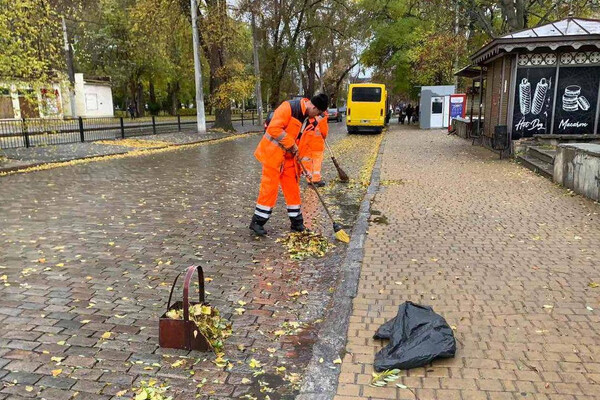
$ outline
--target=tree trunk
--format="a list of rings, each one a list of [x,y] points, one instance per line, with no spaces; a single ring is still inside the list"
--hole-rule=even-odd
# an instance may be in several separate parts
[[[226,131],[235,131],[232,124],[231,117],[231,104],[223,101],[219,98],[218,94],[221,87],[226,81],[227,77],[222,76],[223,69],[226,65],[227,61],[226,52],[226,44],[221,41],[209,44],[201,40],[205,44],[202,47],[210,65],[209,83],[211,99],[218,99],[211,102],[215,112],[215,122],[212,128],[222,129]],[[227,27],[227,7],[226,0],[217,0],[206,2],[209,8],[208,13],[215,13],[218,21],[222,22],[222,27]],[[226,32],[216,32],[221,34],[226,35]]]
[[[213,44],[210,48],[210,56],[209,60],[210,68],[210,90],[211,94],[217,93],[224,82],[222,78],[219,76],[219,72],[225,63],[225,57],[223,53],[223,49]],[[215,110],[215,122],[212,128],[222,129],[226,131],[235,131],[232,124],[231,117],[231,104],[221,104],[218,100],[214,106]]]
[[[276,73],[272,82],[271,93],[271,103],[274,108],[278,105],[280,101],[281,89],[280,89],[283,78],[287,70],[288,64],[290,60],[291,52],[288,51],[284,53],[281,65],[280,65],[278,71],[275,65]],[[303,25],[305,13],[307,12],[307,8],[309,4],[308,0],[304,0],[304,4],[297,18],[297,23],[292,36],[288,45],[291,49],[296,46],[297,40]]]
[[[174,84],[168,83],[167,88],[168,97],[170,100],[170,115],[177,115],[180,105],[179,98],[178,98],[180,87],[179,82],[172,83]]]
[[[304,95],[308,98],[312,97],[315,93],[316,71],[316,63],[312,60],[311,60],[308,65],[307,76],[307,93]]]
[[[138,117],[143,117],[145,112],[145,106],[143,98],[143,86],[141,82],[139,82],[138,84],[137,82],[136,93],[136,101],[137,111]]]
[[[322,62],[320,59],[318,64],[319,66],[319,92],[324,93],[324,87],[323,68]]]
[[[256,103],[257,115],[257,123],[260,127],[263,125],[262,104],[261,79],[259,64],[259,58],[258,54],[259,42],[255,19],[255,11],[253,8],[251,15],[251,24],[253,39],[253,50],[254,72],[256,81],[255,90]],[[256,7],[255,5],[252,7]]]
[[[150,80],[149,85],[149,101],[152,103],[156,103],[156,97],[155,88],[154,84],[152,80]]]

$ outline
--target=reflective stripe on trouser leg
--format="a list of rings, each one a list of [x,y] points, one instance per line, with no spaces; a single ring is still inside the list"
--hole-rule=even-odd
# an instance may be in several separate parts
[[[299,182],[295,162],[291,159],[286,159],[284,165],[280,180],[282,189],[288,209],[288,215],[291,212],[300,214],[300,206],[301,202]]]
[[[299,205],[287,205],[287,209],[288,215],[289,217],[293,218],[297,217],[301,215],[301,206]]]
[[[270,217],[272,210],[276,203],[280,181],[280,173],[279,169],[274,168],[263,165],[259,194],[256,204],[255,215],[259,216],[266,219]]]
[[[272,211],[272,208],[257,204],[255,208],[254,214],[260,217],[265,219],[269,219],[271,215]]]

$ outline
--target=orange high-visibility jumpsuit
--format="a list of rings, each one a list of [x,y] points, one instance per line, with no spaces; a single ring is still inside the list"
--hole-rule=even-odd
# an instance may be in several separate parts
[[[263,165],[259,194],[254,214],[257,219],[263,224],[268,220],[276,203],[279,186],[281,186],[286,202],[288,214],[291,220],[302,220],[299,178],[294,156],[286,150],[292,148],[304,124],[308,122],[305,116],[307,99],[284,101],[275,111],[267,130],[256,149],[255,156]]]
[[[325,144],[324,140],[328,134],[328,129],[327,114],[326,112],[314,118],[310,119],[298,143],[299,153],[300,160],[310,175],[311,180],[316,183],[321,181],[322,177],[321,170],[323,158],[323,153],[325,149]]]

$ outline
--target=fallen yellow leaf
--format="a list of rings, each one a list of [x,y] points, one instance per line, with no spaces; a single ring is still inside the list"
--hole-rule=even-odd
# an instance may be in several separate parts
[[[56,370],[52,370],[51,372],[53,376],[54,377],[55,377],[62,373],[62,369],[54,369]]]
[[[253,358],[252,358],[248,364],[252,369],[256,368],[260,368],[262,366],[261,362]]]
[[[185,362],[186,361],[182,359],[180,360],[179,360],[171,364],[171,367],[174,368],[178,367],[184,364]]]
[[[111,332],[106,331],[108,332],[103,333],[101,337],[103,338],[101,339],[107,339],[111,337]]]

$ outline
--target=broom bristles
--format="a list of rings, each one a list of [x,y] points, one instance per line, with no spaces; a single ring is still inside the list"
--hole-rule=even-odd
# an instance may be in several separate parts
[[[350,239],[349,235],[343,230],[341,225],[337,223],[334,222],[333,227],[335,234],[336,239],[340,241],[345,243],[349,243]]]
[[[340,241],[345,243],[349,243],[350,241],[350,237],[343,229],[335,233],[335,235],[336,239]]]
[[[331,157],[335,167],[338,173],[339,178],[341,182],[345,182],[344,183],[349,181],[349,178],[347,174],[342,169],[339,165],[335,157]]]

